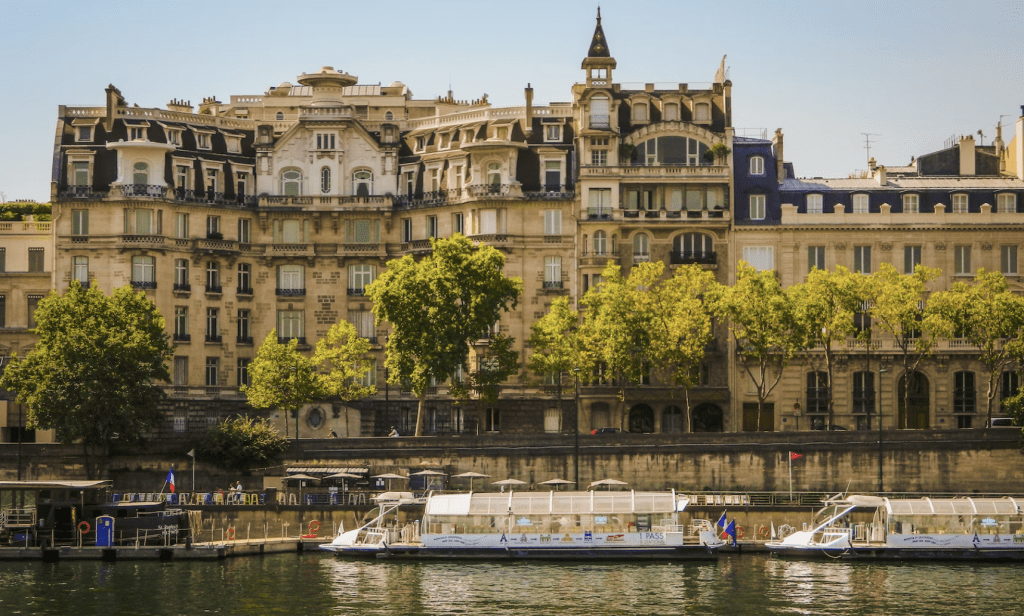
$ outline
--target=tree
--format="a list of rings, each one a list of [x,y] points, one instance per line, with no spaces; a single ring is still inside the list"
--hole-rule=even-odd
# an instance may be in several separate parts
[[[247,397],[249,405],[256,409],[279,408],[289,416],[296,415],[303,405],[316,400],[337,397],[344,401],[373,394],[376,388],[365,386],[360,382],[372,365],[366,357],[369,350],[369,341],[359,337],[353,325],[347,322],[340,322],[333,325],[317,343],[313,355],[308,357],[298,350],[298,340],[293,338],[284,343],[279,341],[276,330],[272,330],[260,347],[249,367],[250,385],[239,388]],[[296,448],[298,448],[298,427],[296,422]]]
[[[531,334],[527,343],[533,351],[528,360],[527,367],[541,378],[552,374],[556,380],[558,405],[561,409],[563,375],[576,370],[589,375],[593,369],[593,353],[588,351],[580,324],[578,312],[569,307],[568,298],[560,296],[553,299],[549,311],[531,325]]]
[[[167,363],[172,355],[164,320],[154,304],[145,295],[126,286],[118,289],[108,298],[94,285],[86,290],[75,280],[64,295],[51,293],[39,303],[35,316],[39,341],[24,359],[14,358],[0,379],[0,387],[16,392],[18,401],[29,406],[29,427],[54,429],[62,442],[80,441],[83,446],[87,475],[93,478],[90,451],[106,456],[114,439],[131,444],[141,442],[146,434],[163,417],[158,407],[165,395],[158,383],[170,381]]]
[[[924,303],[928,283],[938,277],[940,270],[917,265],[913,274],[900,274],[892,264],[883,263],[878,271],[870,276],[869,289],[870,305],[869,316],[885,331],[891,334],[897,347],[901,352],[903,366],[904,398],[903,413],[899,416],[898,428],[906,428],[910,393],[909,375],[915,371],[922,360],[930,354],[939,339],[951,336],[953,325],[936,310],[925,310]]]
[[[270,423],[266,418],[256,419],[244,415],[222,421],[204,435],[196,448],[202,458],[229,470],[248,474],[252,468],[271,466],[286,449],[286,439]]]
[[[832,387],[837,353],[842,351],[837,345],[842,345],[848,337],[858,335],[854,315],[862,310],[867,296],[867,284],[865,275],[850,272],[845,267],[837,266],[834,271],[813,268],[804,283],[793,286],[790,290],[800,330],[806,335],[807,346],[822,346],[825,363],[827,400],[827,429],[832,430],[834,423],[834,399]]]
[[[785,369],[798,351],[805,347],[805,336],[798,319],[792,296],[782,290],[777,274],[771,270],[758,271],[742,261],[737,269],[737,284],[722,290],[722,296],[717,304],[716,315],[728,320],[728,326],[734,337],[740,362],[757,389],[758,405],[756,430],[760,430],[764,402],[779,383]]]
[[[418,262],[410,255],[389,262],[387,270],[366,289],[366,296],[372,301],[376,324],[388,322],[392,328],[386,345],[386,363],[390,383],[408,383],[419,399],[415,435],[422,435],[423,415],[427,390],[431,383],[447,380],[467,366],[470,341],[481,339],[498,321],[501,313],[516,307],[522,288],[522,280],[503,275],[504,255],[493,247],[474,244],[462,235],[457,234],[451,238],[431,240],[432,252]],[[507,362],[497,361],[492,370],[476,371],[483,384],[497,384],[514,374],[518,367],[510,367]]]
[[[992,403],[996,394],[1001,373],[1013,363],[1024,360],[1024,345],[1020,337],[1024,322],[1024,299],[1011,291],[1005,277],[1000,273],[979,269],[973,284],[958,282],[954,283],[951,290],[937,293],[929,297],[929,308],[942,316],[951,323],[956,338],[964,338],[980,350],[979,360],[987,370],[986,425],[990,425],[992,417]]]

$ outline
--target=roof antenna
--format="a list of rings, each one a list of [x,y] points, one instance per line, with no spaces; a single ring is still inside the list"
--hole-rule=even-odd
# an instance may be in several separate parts
[[[871,144],[870,136],[881,136],[880,134],[864,133],[860,133],[865,136],[865,147],[867,151],[867,155],[866,160],[869,162],[871,158],[870,154]]]

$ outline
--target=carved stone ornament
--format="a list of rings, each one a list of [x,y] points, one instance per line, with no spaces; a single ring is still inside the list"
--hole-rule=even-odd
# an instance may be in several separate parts
[[[981,246],[981,250],[984,251],[991,251],[993,247],[994,246],[990,243],[982,243]]]
[[[944,251],[947,247],[946,243],[942,242],[935,244],[935,249],[940,251]]]
[[[845,251],[846,249],[846,244],[844,243],[834,243],[834,248],[839,251]]]
[[[879,246],[880,250],[885,251],[891,251],[892,247],[892,243],[881,243]]]

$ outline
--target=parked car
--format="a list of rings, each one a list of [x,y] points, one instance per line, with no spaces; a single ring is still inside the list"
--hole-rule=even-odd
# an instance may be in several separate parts
[[[1013,418],[1005,417],[993,417],[987,427],[996,428],[1015,428],[1020,429],[1020,426],[1015,425]]]
[[[621,429],[613,427],[601,427],[603,428],[598,428],[591,431],[592,435],[613,433],[617,433],[621,432]]]

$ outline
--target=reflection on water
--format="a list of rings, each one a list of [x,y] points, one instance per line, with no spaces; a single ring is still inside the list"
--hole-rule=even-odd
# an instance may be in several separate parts
[[[759,555],[725,556],[717,563],[606,563],[388,562],[349,560],[316,553],[301,555],[277,555],[208,563],[115,562],[0,563],[0,614],[144,614],[156,616],[186,614],[354,614],[370,616],[555,614],[591,616],[637,614],[718,614],[734,616],[770,614],[858,615],[891,614],[1017,614],[1024,599],[1017,565],[851,563],[827,561],[806,562],[779,560]]]

